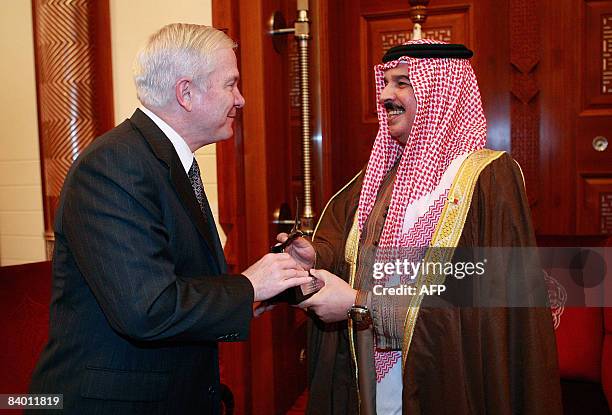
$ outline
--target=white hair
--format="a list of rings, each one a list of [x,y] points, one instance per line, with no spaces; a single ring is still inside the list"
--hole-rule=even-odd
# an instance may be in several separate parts
[[[210,26],[191,24],[176,23],[165,26],[151,36],[136,56],[133,67],[133,75],[138,98],[143,105],[160,108],[165,106],[175,98],[175,82],[182,77],[191,77],[199,86],[203,86],[208,74],[212,71],[214,62],[210,62],[213,51],[226,48],[233,49],[238,45],[224,33]]]

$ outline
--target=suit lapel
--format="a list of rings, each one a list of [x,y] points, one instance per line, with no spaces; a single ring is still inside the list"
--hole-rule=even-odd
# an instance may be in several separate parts
[[[129,120],[138,129],[144,138],[149,144],[156,157],[168,167],[170,179],[181,203],[206,243],[216,261],[219,272],[224,273],[226,266],[225,259],[212,214],[203,214],[201,210],[188,177],[178,156],[171,142],[153,121],[141,111],[137,109]]]

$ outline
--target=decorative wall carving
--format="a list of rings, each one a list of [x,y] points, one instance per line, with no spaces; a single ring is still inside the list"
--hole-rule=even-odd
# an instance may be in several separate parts
[[[600,195],[600,232],[605,233],[612,234],[612,193],[606,192],[602,192]]]
[[[412,39],[413,35],[412,30],[403,30],[399,31],[380,32],[383,55],[391,47],[404,43]],[[452,36],[452,27],[442,27],[436,28],[422,30],[423,38],[433,39],[447,42],[451,42]]]
[[[537,5],[535,0],[512,0],[510,4],[510,60],[512,68],[511,81],[511,93],[514,97],[511,101],[511,154],[521,165],[526,181],[531,184],[526,188],[531,205],[536,202],[539,177],[536,172],[539,158],[539,141],[540,109],[537,97],[539,90],[537,82],[537,66],[540,60],[540,54],[541,44],[539,32],[539,21],[536,11]]]
[[[68,169],[81,150],[94,138],[95,116],[92,86],[90,82],[94,70],[93,57],[90,52],[88,10],[86,1],[68,2],[53,2],[41,1],[39,5],[37,46],[40,68],[39,96],[42,104],[40,110],[42,141],[45,163],[44,168],[46,187],[46,195],[57,197]]]
[[[392,31],[384,32],[380,33],[381,40],[380,41],[382,45],[382,49],[383,55],[389,48],[406,42],[412,38],[412,32],[408,30],[401,30],[399,31]]]
[[[452,27],[441,27],[439,28],[429,29],[425,29],[423,32],[424,37],[427,38],[434,39],[447,42],[452,42]]]
[[[608,116],[612,115],[612,1],[587,1],[584,5],[585,22],[582,31],[583,39],[582,46],[583,50],[581,63],[583,99],[583,106],[581,115],[604,115]]]
[[[36,59],[39,131],[44,194],[43,200],[45,215],[45,232],[47,241],[53,240],[52,225],[56,207],[63,181],[72,163],[84,148],[98,135],[113,126],[112,90],[111,83],[110,42],[108,1],[84,0],[34,0],[33,6],[34,32]]]
[[[602,93],[607,94],[612,94],[612,15],[602,15],[602,22],[602,77],[601,81],[602,85]]]

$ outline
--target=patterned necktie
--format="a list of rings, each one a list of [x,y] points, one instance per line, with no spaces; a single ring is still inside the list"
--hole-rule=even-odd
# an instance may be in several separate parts
[[[188,176],[190,181],[201,210],[205,217],[207,213],[206,210],[209,210],[208,202],[204,192],[203,184],[201,178],[199,166],[195,157],[194,157],[192,165],[188,173]]]
[[[223,251],[215,225],[212,212],[203,188],[203,184],[201,179],[199,166],[194,156],[192,165],[188,173],[188,177],[191,183],[194,193],[199,204],[201,211],[208,226],[210,235],[212,239],[213,246],[220,268],[220,273],[225,273],[227,268],[226,262]]]

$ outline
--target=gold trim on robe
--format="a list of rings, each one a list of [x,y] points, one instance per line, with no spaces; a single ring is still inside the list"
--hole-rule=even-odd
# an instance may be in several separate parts
[[[437,224],[428,250],[425,255],[424,263],[445,263],[451,261],[461,236],[470,207],[475,185],[481,173],[489,164],[503,155],[504,151],[495,151],[487,149],[482,149],[471,154],[462,164],[454,180],[440,218]],[[432,274],[424,275],[421,268],[416,284],[416,295],[411,298],[404,324],[404,337],[402,347],[402,364],[404,369],[423,296],[421,289],[425,286],[443,284],[445,280],[444,274],[438,275]]]
[[[502,156],[505,152],[482,149],[471,154],[462,164],[452,184],[447,201],[433,235],[431,244],[425,256],[425,261],[450,261],[455,249],[430,249],[440,247],[455,248],[459,241],[471,203],[474,188],[481,172],[492,162]],[[345,246],[345,259],[350,268],[349,285],[354,288],[360,232],[356,213]],[[404,367],[423,295],[416,294],[411,300],[406,317],[404,327],[404,337],[402,351],[402,363]],[[432,284],[442,284],[445,276],[425,275],[421,273],[417,280],[417,293],[419,293],[422,286]],[[358,378],[358,369],[352,323],[349,318],[348,325],[349,344],[355,370],[356,385],[359,385]],[[359,389],[356,390],[360,401]]]

